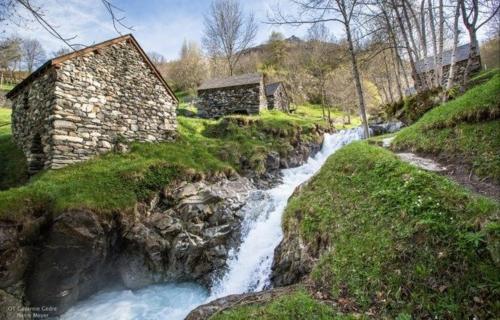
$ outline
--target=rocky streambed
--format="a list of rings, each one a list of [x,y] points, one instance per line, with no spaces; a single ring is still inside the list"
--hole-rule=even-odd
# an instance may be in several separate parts
[[[231,250],[240,246],[243,216],[241,208],[247,203],[258,187],[268,187],[280,183],[280,169],[299,166],[321,149],[322,139],[318,141],[298,143],[285,159],[274,153],[267,155],[265,174],[257,175],[248,170],[245,176],[234,175],[230,177],[221,176],[207,180],[193,181],[189,178],[182,182],[167,186],[147,203],[137,203],[134,209],[105,214],[86,209],[72,209],[56,215],[44,210],[35,212],[19,221],[3,221],[0,226],[0,319],[43,317],[63,314],[78,301],[89,297],[105,288],[121,288],[134,290],[161,283],[195,282],[209,289],[226,271]]]

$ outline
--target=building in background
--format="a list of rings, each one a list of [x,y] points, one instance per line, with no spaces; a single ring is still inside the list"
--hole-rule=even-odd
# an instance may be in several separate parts
[[[453,82],[456,83],[460,83],[464,76],[470,52],[470,44],[464,44],[456,48],[456,66]],[[421,81],[421,79],[426,79],[430,82],[434,81],[435,66],[434,61],[434,56],[431,56],[416,62],[416,68],[419,75],[419,79],[414,79],[414,81]],[[451,66],[453,50],[447,50],[443,52],[442,57],[443,72],[441,82],[442,86],[446,87],[448,80],[449,71]],[[481,69],[481,62],[480,55],[476,55],[473,59],[469,72],[471,74],[478,73]],[[423,86],[419,83],[415,83],[417,88]]]
[[[27,158],[30,174],[48,168],[58,168],[90,158],[94,155],[112,150],[120,143],[128,141],[157,142],[172,138],[176,129],[176,108],[178,101],[174,94],[132,35],[126,35],[49,60],[8,93],[7,97],[12,101],[12,123],[13,137],[16,143],[23,151]]]
[[[267,109],[267,101],[265,91],[263,74],[257,73],[239,75],[220,79],[211,79],[204,82],[198,89],[198,100],[197,105],[198,111],[198,115],[203,118],[218,118],[230,114],[259,114],[261,110]]]
[[[266,96],[268,104],[268,109],[272,110],[273,109],[282,110],[280,111],[289,112],[290,110],[290,102],[284,84],[281,82],[275,82],[266,85],[265,90],[266,88]]]

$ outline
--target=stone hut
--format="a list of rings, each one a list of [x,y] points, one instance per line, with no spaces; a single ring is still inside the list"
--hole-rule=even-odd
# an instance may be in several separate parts
[[[172,138],[176,129],[176,108],[178,101],[173,92],[132,35],[126,35],[49,60],[8,93],[7,97],[12,101],[12,126],[14,142],[25,152],[31,174],[46,168],[57,169],[69,164],[89,159],[94,155],[112,150],[120,143],[128,141],[155,142]]]
[[[464,44],[456,48],[456,65],[454,80],[453,78],[454,83],[459,83],[463,78],[466,68],[470,51],[470,44]],[[423,79],[428,79],[428,81],[433,81],[434,77],[434,56],[431,56],[416,62],[416,68],[420,79],[414,79],[417,88],[423,85],[419,82]],[[443,86],[447,86],[449,72],[451,65],[453,50],[448,50],[443,52],[442,62],[443,66],[443,73],[441,81]],[[470,69],[470,74],[478,73],[481,69],[481,64],[480,55],[473,58],[473,62]]]
[[[213,79],[205,81],[198,89],[198,116],[205,118],[216,118],[230,114],[257,114],[262,110],[267,109],[267,102],[265,94],[264,81],[263,75],[256,73],[240,75],[221,79]]]
[[[267,84],[265,88],[266,90],[266,96],[268,104],[268,109],[275,109],[280,110],[286,112],[290,112],[289,106],[290,102],[284,84],[281,82],[274,82],[276,83]]]

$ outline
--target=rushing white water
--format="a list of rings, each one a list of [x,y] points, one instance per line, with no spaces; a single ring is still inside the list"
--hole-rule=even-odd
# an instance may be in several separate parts
[[[176,284],[156,285],[135,291],[128,290],[101,292],[82,302],[69,309],[61,318],[65,320],[172,320],[183,319],[192,309],[205,302],[208,296],[208,291],[199,285],[192,283],[180,283]]]
[[[239,248],[230,254],[227,274],[214,285],[210,295],[202,288],[194,284],[172,284],[152,286],[135,292],[129,290],[100,293],[70,309],[67,313],[63,315],[62,319],[91,319],[95,320],[104,319],[108,320],[119,319],[164,319],[173,320],[182,319],[196,306],[226,295],[261,290],[269,283],[274,250],[283,237],[281,226],[281,218],[287,202],[296,187],[306,181],[319,170],[329,156],[346,144],[362,138],[363,134],[361,128],[340,131],[331,135],[326,135],[322,150],[300,167],[283,170],[283,181],[273,189],[255,192],[248,203],[242,208],[245,217],[242,227],[242,242]]]
[[[324,144],[321,151],[300,167],[283,170],[283,182],[271,190],[261,191],[262,196],[249,202],[246,207],[242,242],[238,251],[233,254],[228,262],[228,271],[221,281],[213,287],[211,298],[216,298],[232,294],[253,291],[259,291],[269,284],[269,278],[275,249],[283,237],[281,225],[281,219],[288,200],[297,186],[306,181],[319,170],[329,156],[345,144],[362,138],[362,129],[356,128],[325,136]]]

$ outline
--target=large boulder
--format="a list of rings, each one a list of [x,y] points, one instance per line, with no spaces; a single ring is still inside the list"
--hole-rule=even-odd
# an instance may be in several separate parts
[[[65,311],[78,300],[88,296],[103,287],[106,283],[107,267],[107,260],[110,256],[109,252],[113,245],[110,241],[111,224],[105,220],[98,218],[93,212],[86,210],[72,210],[59,215],[54,221],[46,235],[46,239],[38,249],[32,263],[32,270],[26,280],[26,297],[33,307],[53,307],[49,315],[59,314]]]

